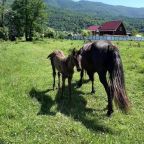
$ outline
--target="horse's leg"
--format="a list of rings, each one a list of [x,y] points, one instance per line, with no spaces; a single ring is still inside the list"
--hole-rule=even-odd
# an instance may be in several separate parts
[[[107,115],[110,116],[111,116],[111,115],[113,112],[113,108],[112,101],[113,99],[110,93],[110,88],[107,82],[106,77],[106,72],[97,73],[99,74],[100,83],[101,82],[102,83],[104,87],[107,94],[108,100],[108,104],[107,109],[108,107]]]
[[[94,72],[92,72],[88,71],[87,73],[89,77],[92,82],[92,91],[91,92],[92,94],[95,93],[94,84]]]
[[[63,97],[65,86],[65,79],[66,79],[62,74],[62,93],[61,97]]]
[[[80,81],[79,79],[77,87],[80,88],[82,85],[82,81],[84,73],[84,69],[82,69],[80,73]]]
[[[58,72],[58,90],[60,90],[60,72]]]
[[[71,100],[71,84],[72,76],[70,76],[68,77],[68,81],[69,93],[69,100]]]
[[[55,83],[56,71],[54,65],[52,63],[53,75],[53,91],[55,87]]]

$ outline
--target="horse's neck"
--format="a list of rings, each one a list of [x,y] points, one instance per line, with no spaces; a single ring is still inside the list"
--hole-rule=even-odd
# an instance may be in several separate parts
[[[66,59],[66,61],[67,67],[69,71],[73,71],[74,65],[73,60],[72,62],[71,56],[68,56]]]

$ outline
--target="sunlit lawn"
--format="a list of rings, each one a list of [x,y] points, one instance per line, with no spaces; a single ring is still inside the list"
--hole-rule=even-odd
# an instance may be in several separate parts
[[[83,45],[83,41],[57,40],[45,40],[44,41],[26,42],[0,42],[0,144],[10,143],[29,144],[33,143],[35,144],[39,143],[44,144],[67,144],[65,143],[74,144],[95,144],[99,143],[101,144],[106,143],[120,144],[137,143],[141,144],[144,143],[144,42],[140,42],[140,48],[137,42],[114,42],[118,45],[123,62],[125,74],[127,93],[132,104],[132,108],[128,115],[123,114],[115,108],[113,116],[109,119],[106,115],[106,111],[102,110],[107,106],[107,98],[104,89],[98,79],[97,73],[95,76],[95,82],[96,94],[92,95],[90,94],[91,88],[91,82],[84,83],[82,87],[78,89],[76,87],[76,83],[79,78],[79,73],[75,71],[73,82],[72,97],[74,98],[70,104],[68,100],[68,92],[66,87],[64,99],[58,102],[56,99],[59,94],[56,90],[52,92],[52,71],[50,61],[46,59],[49,53],[56,49],[62,49],[66,55],[69,53],[69,49],[75,48],[79,49]],[[87,75],[83,79],[88,80]]]

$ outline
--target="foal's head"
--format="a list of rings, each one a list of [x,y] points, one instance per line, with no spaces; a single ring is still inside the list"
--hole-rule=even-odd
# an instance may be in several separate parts
[[[79,51],[77,51],[74,49],[73,49],[72,53],[71,57],[72,55],[72,60],[77,69],[77,71],[81,71],[81,54],[80,56]]]

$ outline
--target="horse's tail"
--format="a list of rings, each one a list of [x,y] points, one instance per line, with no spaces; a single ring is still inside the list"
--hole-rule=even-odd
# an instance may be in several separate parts
[[[52,53],[48,55],[47,59],[51,59],[52,60],[55,55],[55,53],[53,51]]]
[[[53,58],[54,58],[56,54],[53,52],[52,53],[48,55],[47,59],[50,59],[53,71],[55,74],[55,69],[54,62]]]
[[[51,54],[48,55],[47,59],[50,59],[51,65],[52,66],[52,70],[53,70],[53,77],[55,77],[56,74],[55,65],[54,65],[54,59],[53,58],[55,57],[55,53],[53,52]],[[55,84],[53,84],[53,89],[54,89],[54,86]],[[54,80],[54,81],[56,81]],[[55,82],[54,82],[55,83]]]
[[[129,102],[126,92],[125,85],[124,74],[122,62],[119,52],[119,51],[114,45],[113,47],[110,51],[111,55],[110,53],[110,59],[109,63],[110,61],[109,67],[110,65],[109,73],[110,71],[110,92],[113,97],[116,104],[116,106],[118,106],[122,112],[128,112],[129,108]]]

